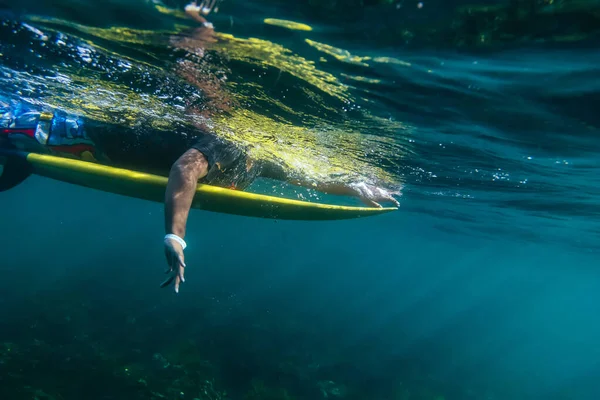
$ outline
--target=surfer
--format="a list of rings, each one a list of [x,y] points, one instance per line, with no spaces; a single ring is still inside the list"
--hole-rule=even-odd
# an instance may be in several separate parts
[[[172,121],[168,132],[154,128],[151,120],[139,120],[132,126],[86,118],[58,109],[41,109],[18,98],[0,98],[0,149],[17,150],[76,158],[81,160],[168,176],[168,182],[165,195],[165,225],[164,248],[168,264],[169,277],[162,283],[161,288],[173,283],[176,292],[184,278],[185,261],[184,256],[187,219],[198,182],[243,191],[258,177],[269,178],[315,189],[330,194],[356,196],[369,206],[381,207],[380,202],[390,202],[398,206],[398,201],[393,197],[399,193],[364,182],[345,183],[319,182],[294,174],[275,163],[250,158],[245,149],[218,136],[205,127],[180,124]],[[7,190],[17,185],[30,175],[29,165],[17,158],[9,158],[0,177],[0,191]],[[214,0],[205,0],[199,6],[194,3],[185,10],[189,13],[198,13],[198,20],[204,24],[195,38],[202,38],[212,30],[212,26],[199,13],[206,15],[219,3]],[[180,72],[190,83],[202,88],[209,97],[215,90],[208,90],[203,81],[197,79],[194,71],[182,64]],[[177,46],[184,47],[189,46],[194,51],[202,49],[193,41],[179,41]]]
[[[317,182],[294,175],[274,163],[251,159],[243,149],[209,132],[182,126],[173,128],[179,135],[168,135],[163,131],[152,128],[150,123],[141,122],[133,128],[99,121],[67,113],[61,109],[39,110],[18,99],[0,99],[0,149],[18,150],[62,156],[169,176],[165,197],[165,227],[164,248],[171,275],[160,287],[174,283],[176,292],[184,278],[185,261],[184,257],[186,224],[196,186],[198,182],[244,191],[257,177],[274,179],[319,190],[325,193],[358,197],[369,206],[381,207],[379,203],[384,201],[399,205],[394,196],[398,193],[363,182],[347,183]],[[27,178],[30,173],[26,166],[11,158],[5,165],[0,180],[0,191],[12,188]]]

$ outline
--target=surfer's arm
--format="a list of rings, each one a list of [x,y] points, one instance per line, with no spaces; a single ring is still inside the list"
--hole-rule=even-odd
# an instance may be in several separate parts
[[[184,251],[186,245],[184,240],[188,215],[195,193],[198,180],[207,175],[208,171],[208,162],[204,154],[192,147],[182,155],[173,165],[170,172],[165,197],[165,229],[166,233],[164,241],[166,258],[169,266],[168,270],[169,276],[160,286],[164,287],[174,283],[174,289],[178,293],[180,283],[184,282],[184,270],[185,266]]]
[[[187,151],[173,164],[169,175],[165,198],[165,230],[167,234],[174,234],[182,238],[186,235],[186,225],[189,212],[196,189],[198,180],[206,176],[208,172],[208,162],[205,156],[198,150],[192,148]]]
[[[353,183],[331,182],[321,182],[310,179],[305,179],[289,174],[282,166],[269,162],[264,164],[261,170],[261,177],[283,181],[295,185],[317,190],[326,194],[359,197],[366,205],[376,207],[382,207],[378,202],[390,202],[399,207],[399,202],[393,197],[400,194],[396,191],[392,191],[362,182]]]

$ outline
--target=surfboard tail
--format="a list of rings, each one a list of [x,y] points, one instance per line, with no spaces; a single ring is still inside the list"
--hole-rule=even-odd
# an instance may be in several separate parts
[[[33,172],[31,164],[21,157],[12,155],[8,155],[0,153],[0,192],[3,192],[12,189],[27,179]]]

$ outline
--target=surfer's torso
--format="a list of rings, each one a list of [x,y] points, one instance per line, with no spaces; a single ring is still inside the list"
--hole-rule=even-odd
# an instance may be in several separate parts
[[[209,184],[239,189],[245,189],[260,172],[258,164],[254,164],[248,160],[244,151],[212,134],[183,127],[174,127],[172,131],[165,131],[152,128],[149,124],[141,123],[131,127],[92,120],[58,110],[47,112],[38,111],[21,101],[12,101],[0,98],[0,136],[7,138],[10,146],[23,151],[47,153],[167,176],[174,161],[190,148],[195,148],[206,156],[210,166],[208,175],[204,178],[204,182]]]

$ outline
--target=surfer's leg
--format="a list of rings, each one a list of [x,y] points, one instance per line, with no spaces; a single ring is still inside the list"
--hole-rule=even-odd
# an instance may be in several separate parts
[[[87,135],[83,118],[77,115],[67,113],[61,110],[53,110],[49,112],[35,109],[23,101],[15,100],[0,99],[0,137],[4,137],[3,142],[13,148],[23,151],[41,153],[51,153],[57,155],[77,158],[88,161],[96,161],[96,145]]]
[[[0,101],[0,136],[3,137],[2,142],[4,146],[24,151],[39,152],[44,152],[44,147],[47,142],[52,114],[38,111],[32,108],[25,102],[3,98]]]
[[[32,172],[32,167],[26,160],[18,156],[5,156],[0,153],[0,192],[6,191],[20,184],[30,176]]]
[[[96,148],[95,144],[89,137],[86,131],[84,119],[77,115],[67,113],[61,110],[56,110],[53,116],[50,131],[47,142],[48,149],[53,153],[59,155],[75,157],[87,161],[96,161]]]
[[[11,101],[4,98],[0,98],[0,192],[8,190],[18,185],[31,175],[31,166],[20,156],[11,152],[25,148],[27,144],[38,144],[35,139],[36,127],[39,120],[39,113],[33,113],[24,107],[20,105],[18,101]]]

